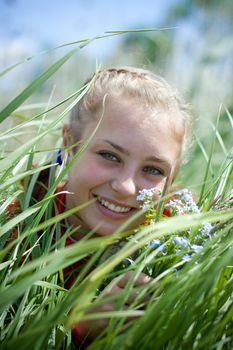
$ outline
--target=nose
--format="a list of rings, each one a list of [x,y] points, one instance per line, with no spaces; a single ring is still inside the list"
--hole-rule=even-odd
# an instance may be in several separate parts
[[[117,176],[112,180],[111,185],[112,189],[116,192],[122,196],[127,197],[136,195],[138,192],[136,182],[133,176],[121,176],[124,174],[119,174],[119,176]]]

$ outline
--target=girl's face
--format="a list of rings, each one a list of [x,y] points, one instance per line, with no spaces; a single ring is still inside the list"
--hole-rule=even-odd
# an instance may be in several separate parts
[[[68,177],[67,190],[72,193],[67,195],[66,210],[95,199],[91,204],[78,212],[78,216],[73,216],[68,219],[75,226],[80,225],[84,228],[94,229],[97,235],[103,236],[112,234],[120,225],[140,210],[140,203],[136,200],[139,190],[155,187],[162,192],[167,177],[173,177],[179,162],[181,150],[181,138],[177,137],[178,125],[175,132],[174,127],[169,121],[169,116],[162,110],[157,110],[141,104],[133,98],[116,97],[107,100],[103,118],[96,133],[88,147],[71,170]],[[81,140],[86,141],[96,126],[98,119],[102,113],[100,109],[95,118],[87,123],[84,127]],[[135,228],[146,219],[142,215],[127,227],[129,229]],[[64,143],[67,144],[69,130],[64,129]],[[180,125],[180,134],[182,130]]]

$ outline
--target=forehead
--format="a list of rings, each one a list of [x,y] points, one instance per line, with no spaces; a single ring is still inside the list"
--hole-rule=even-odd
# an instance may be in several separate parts
[[[183,127],[181,118],[178,114],[178,111],[174,111],[156,106],[152,106],[132,97],[118,96],[107,98],[105,102],[95,113],[95,117],[84,129],[83,138],[88,137],[100,118],[102,118],[98,129],[93,140],[109,137],[115,143],[119,143],[128,148],[132,152],[135,148],[142,156],[143,152],[150,153],[171,153],[171,147],[174,151],[177,158],[180,155],[182,144]]]
[[[151,105],[137,98],[121,96],[112,96],[107,98],[105,102],[95,113],[95,119],[96,121],[102,118],[100,130],[104,128],[110,128],[113,130],[119,129],[123,131],[127,129],[131,129],[134,134],[147,133],[147,137],[149,138],[159,133],[170,137],[179,138],[179,134],[183,135],[184,130],[181,116],[178,110],[170,108],[171,106],[166,107],[157,105]],[[132,132],[129,136],[134,136]]]

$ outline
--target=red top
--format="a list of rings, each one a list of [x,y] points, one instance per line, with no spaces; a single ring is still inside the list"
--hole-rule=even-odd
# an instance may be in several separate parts
[[[76,277],[78,274],[81,267],[88,259],[82,259],[71,265],[63,269],[63,273],[64,271],[65,286],[68,290],[74,282]],[[90,343],[80,335],[80,323],[77,323],[72,330],[72,339],[75,345],[80,349],[85,349]],[[60,192],[59,194],[59,190],[64,189],[59,186],[57,193],[56,201],[56,205],[58,214],[61,214],[65,212],[65,208],[66,192]],[[19,202],[17,199],[14,203],[10,204],[8,208],[8,212],[9,216],[13,216],[20,208]],[[67,246],[77,243],[73,238],[67,237],[65,245]],[[65,232],[65,223],[64,220],[61,226],[61,234],[63,235]],[[171,216],[170,209],[166,210],[166,208],[163,213],[166,216]],[[11,239],[14,239],[14,231]]]
[[[71,287],[74,282],[78,272],[78,268],[79,268],[83,265],[84,261],[85,260],[79,260],[79,261],[67,267],[63,270],[65,279],[65,286],[68,290]],[[83,338],[80,333],[80,327],[78,322],[72,330],[72,339],[75,345],[80,349],[85,349],[89,344],[86,339]],[[58,214],[62,214],[65,210],[65,205],[66,193],[62,192],[64,193],[59,194],[57,198],[56,203]],[[66,240],[66,246],[68,246],[77,243],[71,238],[69,236]],[[64,230],[65,224],[61,226],[62,235],[63,233],[64,235]]]

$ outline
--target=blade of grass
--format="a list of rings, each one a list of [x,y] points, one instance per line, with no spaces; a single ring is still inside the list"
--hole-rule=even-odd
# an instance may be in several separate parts
[[[161,31],[175,29],[176,27],[170,27],[166,28],[155,28],[131,30],[124,30],[106,31],[102,34],[96,36],[92,38],[81,39],[79,40],[63,44],[57,46],[48,50],[43,51],[32,56],[28,57],[21,61],[16,63],[9,67],[4,70],[4,71],[0,72],[0,77],[6,74],[18,66],[31,60],[39,55],[42,55],[47,54],[61,48],[74,45],[80,44],[79,48],[83,48],[84,47],[95,40],[102,39],[110,37],[127,33],[136,32],[142,32]]]
[[[216,132],[215,132],[212,139],[210,150],[208,157],[208,160],[205,172],[203,183],[202,185],[200,194],[198,204],[199,208],[201,206],[205,190],[205,188],[208,176],[210,169],[212,158],[213,156],[216,139]],[[219,121],[221,113],[221,110],[222,106],[220,106],[218,116],[217,118],[215,130],[218,130]]]
[[[76,53],[78,49],[73,49],[51,66],[43,73],[37,78],[26,88],[14,99],[0,112],[0,122],[1,122],[5,119],[27,99],[33,92],[37,89],[49,78],[71,57]]]
[[[66,115],[74,106],[84,94],[85,94],[89,87],[89,84],[76,99],[59,115],[57,119],[51,122],[47,127],[47,129],[42,132],[31,140],[30,140],[17,149],[11,155],[6,158],[0,161],[0,169],[5,169],[5,173],[0,180],[0,182],[4,182],[3,181],[8,174],[7,170],[11,169],[12,165],[13,164],[20,158],[21,158],[22,154],[25,155],[35,144],[37,142],[40,140],[47,134],[56,126],[59,121],[63,120],[63,119]]]

